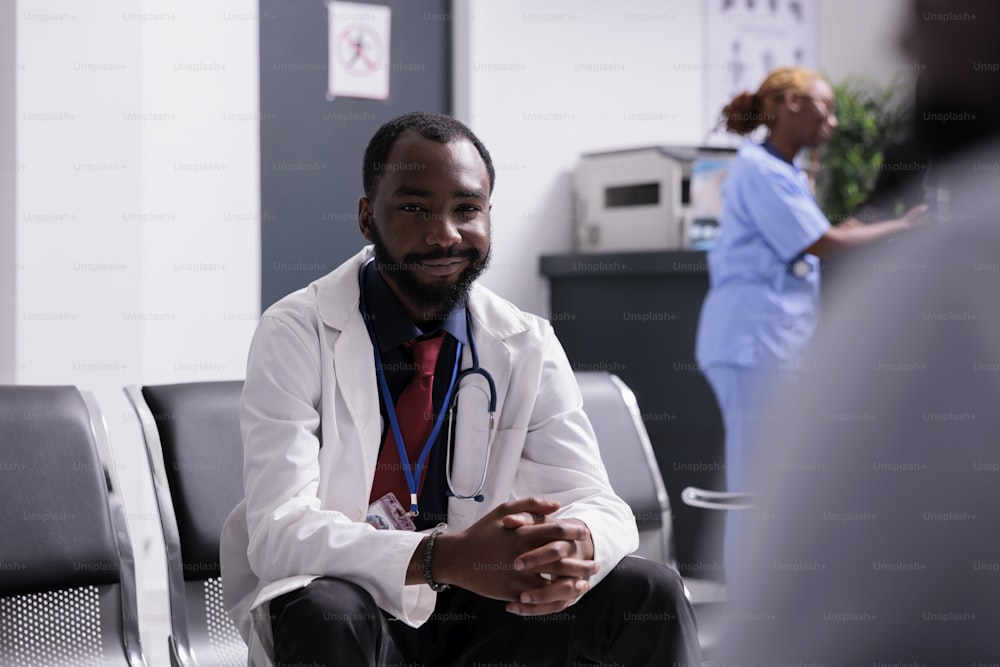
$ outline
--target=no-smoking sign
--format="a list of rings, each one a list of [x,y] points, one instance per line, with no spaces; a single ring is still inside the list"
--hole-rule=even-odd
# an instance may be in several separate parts
[[[340,96],[374,99],[387,99],[389,94],[391,9],[385,6],[342,2],[328,2],[329,28],[329,77],[327,94],[328,100]]]
[[[338,37],[337,53],[341,60],[342,67],[359,76],[368,76],[377,71],[383,59],[382,53],[384,49],[379,42],[379,36],[367,26],[358,25],[349,27],[341,32]]]

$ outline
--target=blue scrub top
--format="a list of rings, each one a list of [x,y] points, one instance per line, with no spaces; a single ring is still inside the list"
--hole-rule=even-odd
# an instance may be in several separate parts
[[[747,142],[740,148],[726,181],[723,208],[720,218],[721,233],[708,254],[710,289],[702,308],[696,344],[696,360],[702,368],[722,364],[746,367],[772,367],[779,370],[795,369],[812,338],[819,318],[819,258],[803,252],[824,234],[831,224],[818,207],[802,169],[782,159],[770,146]],[[804,277],[797,277],[792,270],[801,259],[809,270]]]

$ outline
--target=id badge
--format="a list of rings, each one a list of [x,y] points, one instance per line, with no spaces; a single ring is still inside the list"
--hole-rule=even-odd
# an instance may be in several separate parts
[[[415,531],[415,526],[408,511],[403,508],[393,493],[389,492],[374,502],[369,506],[365,522],[378,529]]]

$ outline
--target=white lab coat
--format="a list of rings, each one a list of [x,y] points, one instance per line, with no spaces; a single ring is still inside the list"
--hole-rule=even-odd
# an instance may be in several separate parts
[[[426,585],[404,585],[406,566],[423,535],[405,531],[379,531],[364,522],[378,454],[382,430],[372,346],[359,309],[359,269],[372,250],[369,246],[326,276],[276,303],[263,315],[251,345],[241,412],[245,454],[244,468],[245,498],[233,511],[224,525],[220,548],[226,605],[250,647],[250,665],[270,666],[273,653],[267,602],[322,575],[350,580],[369,591],[380,608],[413,627],[425,622],[434,609],[436,594]],[[447,531],[463,530],[510,497],[539,496],[561,502],[558,516],[582,519],[592,532],[600,573],[590,580],[594,585],[639,544],[631,508],[611,490],[571,367],[548,322],[524,312],[477,284],[468,303],[481,365],[495,378],[498,401],[484,502],[449,498]],[[487,417],[484,397],[473,389],[462,390],[453,457],[453,479],[458,493],[471,494],[480,480],[485,457]],[[471,354],[465,346],[462,369],[471,367]],[[466,382],[487,386],[477,375]]]

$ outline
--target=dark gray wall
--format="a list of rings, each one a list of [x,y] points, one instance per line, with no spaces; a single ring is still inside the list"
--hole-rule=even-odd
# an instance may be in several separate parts
[[[12,383],[16,380],[15,355],[16,318],[15,305],[17,272],[16,267],[16,244],[15,203],[17,167],[17,156],[15,152],[16,120],[15,88],[16,78],[16,0],[0,0],[0,383]]]
[[[260,0],[261,193],[261,309],[328,272],[357,251],[365,242],[357,227],[357,202],[362,193],[361,164],[366,142],[382,123],[407,111],[422,110],[449,113],[451,100],[451,0],[383,0],[374,3],[392,8],[390,98],[383,101],[343,98],[327,101],[327,10],[323,0]]]

